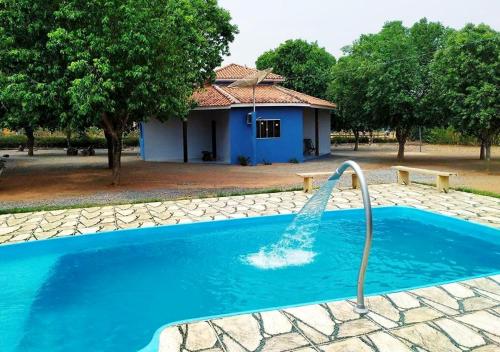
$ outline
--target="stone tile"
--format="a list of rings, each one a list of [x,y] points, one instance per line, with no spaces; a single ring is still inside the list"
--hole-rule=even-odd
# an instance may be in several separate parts
[[[183,339],[180,329],[176,326],[172,326],[165,329],[160,333],[159,342],[159,352],[164,352],[181,351],[180,345],[182,345]]]
[[[451,316],[456,315],[461,313],[459,312],[461,311],[450,308],[449,307],[424,298],[421,298],[422,302],[428,306],[435,309],[440,312],[444,313],[445,315],[449,315]]]
[[[294,318],[299,320],[325,335],[329,336],[333,334],[335,326],[334,322],[331,318],[326,309],[320,305],[312,305],[308,306],[285,309],[284,312],[290,314]]]
[[[213,325],[219,328],[223,334],[229,335],[232,339],[236,341],[248,350],[253,351],[259,346],[263,337],[260,332],[260,327],[256,318],[250,314],[218,319],[212,321]]]
[[[429,351],[455,352],[461,352],[461,350],[454,345],[446,335],[424,323],[420,323],[405,327],[392,331],[395,335],[408,341],[415,346],[419,346]]]
[[[471,286],[472,287],[481,289],[495,294],[500,295],[500,284],[499,284],[493,280],[488,279],[484,278],[477,278],[479,279],[469,280],[465,282],[466,284]]]
[[[489,298],[483,297],[472,297],[463,300],[462,305],[465,311],[468,312],[472,311],[481,310],[493,307],[499,304],[500,303]]]
[[[458,301],[451,296],[444,290],[438,287],[428,287],[411,291],[413,293],[418,296],[426,298],[437,303],[445,305],[453,309],[459,309]]]
[[[462,346],[470,348],[480,346],[485,344],[485,341],[483,337],[471,329],[466,326],[455,321],[450,319],[440,319],[435,321],[435,324],[438,326],[449,336],[457,343]]]
[[[265,333],[272,335],[281,334],[286,333],[292,331],[292,325],[288,319],[279,311],[271,311],[265,312],[260,313],[260,318],[261,316],[263,328]]]
[[[374,352],[374,350],[367,344],[358,338],[350,338],[344,340],[327,344],[317,346],[321,351],[328,352]]]
[[[186,336],[185,347],[189,350],[194,351],[214,347],[217,342],[217,337],[215,332],[210,325],[206,322],[198,322],[187,325],[186,330],[187,331]]]
[[[417,308],[421,305],[419,301],[415,298],[409,294],[405,292],[400,292],[396,293],[392,293],[387,295],[387,296],[395,305],[401,309]]]
[[[404,317],[404,324],[408,324],[427,321],[435,319],[443,316],[443,314],[433,309],[426,307],[421,307],[417,308],[411,309],[403,313]]]
[[[488,345],[473,349],[472,352],[500,352],[500,346],[494,345],[490,344],[492,345]]]
[[[310,343],[300,334],[296,332],[291,332],[293,333],[288,333],[274,336],[266,340],[262,349],[264,351],[269,351],[276,352],[287,351],[301,347],[306,346],[310,346]]]
[[[399,324],[378,314],[373,312],[374,311],[371,311],[366,315],[375,322],[380,325],[384,328],[388,329],[397,327]]]
[[[368,337],[376,347],[378,352],[412,352],[408,346],[400,340],[386,332],[380,331],[368,335]]]
[[[500,335],[500,317],[494,315],[485,311],[480,311],[468,314],[455,318],[462,322],[473,326],[477,328],[496,335]]]
[[[338,337],[346,337],[363,335],[380,329],[382,328],[366,318],[360,318],[360,319],[349,321],[341,324],[339,327]]]
[[[358,313],[355,313],[353,309],[354,307],[346,301],[336,301],[338,302],[333,302],[327,303],[327,305],[336,320],[345,321],[356,319],[360,317]]]
[[[388,299],[382,296],[376,296],[372,297],[366,297],[366,305],[369,310],[374,312],[381,316],[394,321],[399,321],[400,317],[399,312],[392,304]]]
[[[446,284],[441,286],[443,289],[453,296],[457,298],[465,298],[472,297],[474,296],[474,292],[470,289],[465,286],[458,283],[449,283],[451,284]]]

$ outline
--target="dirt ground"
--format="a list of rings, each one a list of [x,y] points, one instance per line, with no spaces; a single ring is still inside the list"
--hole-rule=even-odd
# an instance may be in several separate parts
[[[137,150],[129,150],[124,153],[121,185],[116,187],[110,186],[110,172],[106,167],[107,158],[104,150],[99,150],[95,157],[69,157],[61,150],[38,150],[32,158],[27,157],[25,152],[9,151],[1,151],[0,154],[10,154],[7,169],[0,178],[0,202],[47,201],[55,202],[58,198],[79,197],[91,199],[93,194],[104,193],[112,194],[131,191],[143,193],[145,199],[149,191],[162,190],[184,190],[195,196],[200,191],[223,189],[286,188],[300,185],[301,180],[294,173],[304,171],[332,171],[344,160],[351,159],[360,163],[365,170],[386,170],[378,178],[394,178],[394,174],[388,167],[398,164],[395,158],[397,146],[393,144],[379,144],[377,145],[361,145],[359,151],[354,152],[351,145],[332,146],[332,156],[299,164],[275,164],[266,166],[246,167],[235,165],[206,164],[158,163],[141,161],[138,157]],[[500,147],[495,147],[492,152],[494,159],[488,163],[478,160],[479,147],[424,145],[420,153],[418,145],[408,145],[404,165],[441,170],[456,171],[460,176],[451,181],[453,186],[463,186],[500,193]]]

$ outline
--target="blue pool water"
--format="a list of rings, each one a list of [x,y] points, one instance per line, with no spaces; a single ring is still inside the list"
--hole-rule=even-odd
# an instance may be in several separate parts
[[[354,296],[358,269],[364,240],[364,218],[362,210],[325,212],[311,249],[315,254],[313,260],[305,265],[266,270],[250,265],[244,258],[278,241],[293,216],[288,215],[121,231],[104,234],[80,236],[15,245],[0,246],[0,351],[73,351],[136,351],[145,346],[159,327],[168,323],[203,317],[323,301]],[[437,283],[500,271],[500,231],[488,227],[413,209],[398,207],[374,208],[374,239],[366,280],[366,293],[375,293]]]

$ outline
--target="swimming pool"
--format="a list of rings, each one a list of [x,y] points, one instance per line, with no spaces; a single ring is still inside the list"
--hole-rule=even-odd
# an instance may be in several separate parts
[[[0,246],[0,351],[135,351],[145,346],[159,327],[169,323],[205,317],[339,299],[355,295],[357,274],[364,240],[363,210],[325,212],[313,245],[315,256],[310,264],[271,270],[263,270],[250,265],[241,259],[263,247],[277,242],[292,218],[288,215],[252,218],[119,231],[103,234],[71,237],[12,245]],[[377,293],[500,272],[500,230],[419,210],[401,207],[374,208],[374,238],[366,280],[366,293]]]

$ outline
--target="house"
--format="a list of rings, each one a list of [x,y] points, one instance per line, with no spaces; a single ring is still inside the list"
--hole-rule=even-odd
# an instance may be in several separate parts
[[[239,162],[240,157],[248,158],[251,163],[302,161],[306,159],[330,154],[330,111],[336,106],[330,102],[282,87],[280,83],[284,82],[285,78],[279,75],[271,73],[255,87],[255,102],[256,112],[253,116],[253,87],[228,87],[231,83],[255,73],[256,69],[234,64],[217,69],[215,82],[196,91],[193,98],[198,105],[189,114],[185,121],[175,118],[162,122],[154,119],[140,124],[140,146],[142,159],[147,161],[200,162],[202,159],[234,164]]]

